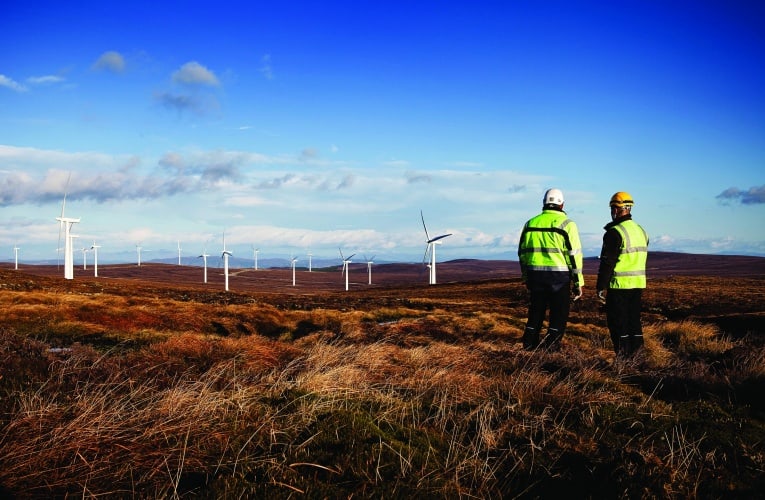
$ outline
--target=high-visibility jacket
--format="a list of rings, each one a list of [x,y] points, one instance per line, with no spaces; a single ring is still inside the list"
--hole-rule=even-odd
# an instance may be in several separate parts
[[[609,288],[623,289],[646,288],[646,265],[649,239],[647,234],[641,226],[629,218],[613,226],[620,236],[622,241],[619,251],[619,255],[609,284]]]
[[[582,270],[582,250],[577,226],[575,222],[568,218],[563,210],[544,209],[543,212],[529,220],[523,228],[519,242],[518,253],[523,278],[526,283],[533,282],[551,284],[562,284],[571,281],[583,287],[584,281]]]

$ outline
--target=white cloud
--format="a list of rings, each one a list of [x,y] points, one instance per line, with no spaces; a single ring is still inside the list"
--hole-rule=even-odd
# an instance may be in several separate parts
[[[8,88],[17,92],[26,92],[27,88],[10,78],[0,73],[0,86]]]
[[[117,73],[123,72],[126,66],[124,58],[121,54],[115,51],[107,51],[102,54],[93,65],[92,68],[96,70],[102,70]]]
[[[53,75],[45,75],[47,76],[33,77],[27,78],[27,82],[34,85],[46,85],[60,83],[66,80],[62,77]]]
[[[190,61],[192,62],[185,63],[180,69],[173,73],[172,77],[174,82],[190,85],[198,85],[217,86],[219,85],[219,81],[215,74],[206,67],[195,61]]]
[[[261,59],[261,66],[259,70],[264,76],[266,79],[270,80],[274,78],[273,72],[271,64],[271,54],[265,54]]]

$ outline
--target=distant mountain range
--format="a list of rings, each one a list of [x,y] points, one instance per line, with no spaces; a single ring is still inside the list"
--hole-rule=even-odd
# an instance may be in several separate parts
[[[692,254],[677,252],[657,252],[649,252],[648,263],[649,276],[683,275],[698,274],[741,276],[765,276],[765,257],[759,256],[712,254]],[[519,273],[518,260],[504,259],[454,259],[439,262],[439,266],[458,268],[466,272],[471,270],[493,274]],[[375,260],[374,265],[378,270],[382,265],[388,273],[399,270],[409,270],[414,266],[421,266],[422,262],[394,262],[382,260]],[[339,258],[327,258],[313,257],[311,264],[312,270],[337,269],[343,264]],[[258,261],[258,269],[268,269],[291,268],[290,260],[286,258],[265,258]],[[255,261],[251,258],[238,258],[230,257],[229,264],[232,269],[252,269]],[[585,257],[584,262],[585,274],[597,274],[599,262],[597,257]],[[181,257],[182,266],[203,267],[203,259],[194,257]],[[175,258],[141,260],[145,264],[154,264],[177,265],[179,259]],[[223,263],[218,255],[208,257],[208,268],[222,268]],[[30,262],[19,260],[19,266],[40,265],[57,265],[56,260]],[[308,269],[308,258],[303,258],[298,261],[296,268],[302,270]],[[103,265],[136,263],[132,261],[98,261]],[[353,260],[353,266],[362,266],[367,262],[362,258]],[[82,268],[82,261],[75,256],[75,268]],[[13,266],[13,261],[5,260],[2,267]],[[93,264],[92,255],[89,255],[88,264],[89,269]]]

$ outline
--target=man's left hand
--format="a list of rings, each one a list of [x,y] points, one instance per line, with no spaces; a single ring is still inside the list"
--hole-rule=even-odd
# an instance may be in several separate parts
[[[575,285],[572,290],[572,297],[574,302],[575,302],[581,298],[583,294],[582,287]]]

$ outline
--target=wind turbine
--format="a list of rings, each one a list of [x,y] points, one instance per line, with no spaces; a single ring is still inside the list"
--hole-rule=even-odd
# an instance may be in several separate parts
[[[59,232],[59,246],[60,248],[61,228],[62,226],[64,228],[65,238],[65,244],[64,248],[65,254],[65,271],[64,275],[65,279],[74,279],[73,260],[73,254],[71,230],[73,224],[80,222],[80,219],[69,218],[65,217],[65,206],[68,187],[71,174],[70,174],[67,180],[64,196],[62,204],[61,216],[56,218],[60,223]]]
[[[352,263],[351,259],[355,254],[355,253],[346,258],[344,257],[341,249],[339,249],[342,261],[343,261],[343,265],[341,273],[345,275],[345,290],[348,291],[349,287],[349,264]]]
[[[202,258],[203,259],[204,267],[204,283],[208,283],[207,274],[207,259],[210,255],[206,253],[206,247],[198,258]]]
[[[82,251],[83,257],[83,270],[87,270],[87,267],[86,254],[89,249],[87,247],[83,247],[81,251]]]
[[[292,286],[294,287],[296,283],[295,278],[296,263],[299,259],[297,257],[293,257],[291,258],[292,276]]]
[[[181,251],[180,242],[179,239],[177,243],[178,255],[178,266],[181,266]]]
[[[309,251],[307,255],[308,257],[308,271],[311,272],[312,272],[312,253]]]
[[[255,248],[253,244],[252,246],[253,250],[254,264],[254,270],[258,271],[258,260],[259,248]]]
[[[98,277],[98,250],[101,246],[97,245],[95,241],[95,239],[91,248],[94,252],[94,277]]]
[[[139,268],[141,265],[141,252],[142,248],[141,246],[141,242],[138,242],[136,245],[137,257],[137,264]]]
[[[18,253],[20,249],[17,245],[14,245],[13,251],[14,249],[15,263],[15,270],[18,270]]]
[[[229,257],[233,254],[226,250],[225,239],[225,231],[223,234],[223,250],[221,255],[223,259],[224,263],[225,288],[225,291],[229,291]]]
[[[374,256],[370,259],[367,259],[365,255],[364,257],[365,259],[367,264],[368,272],[368,284],[371,285],[372,283],[372,267]]]
[[[436,245],[441,244],[440,240],[452,235],[451,233],[440,235],[433,238],[430,238],[426,227],[423,214],[421,209],[421,217],[426,236],[427,245],[423,260],[424,264],[427,260],[428,252],[430,252],[429,279],[429,284],[436,284]]]

